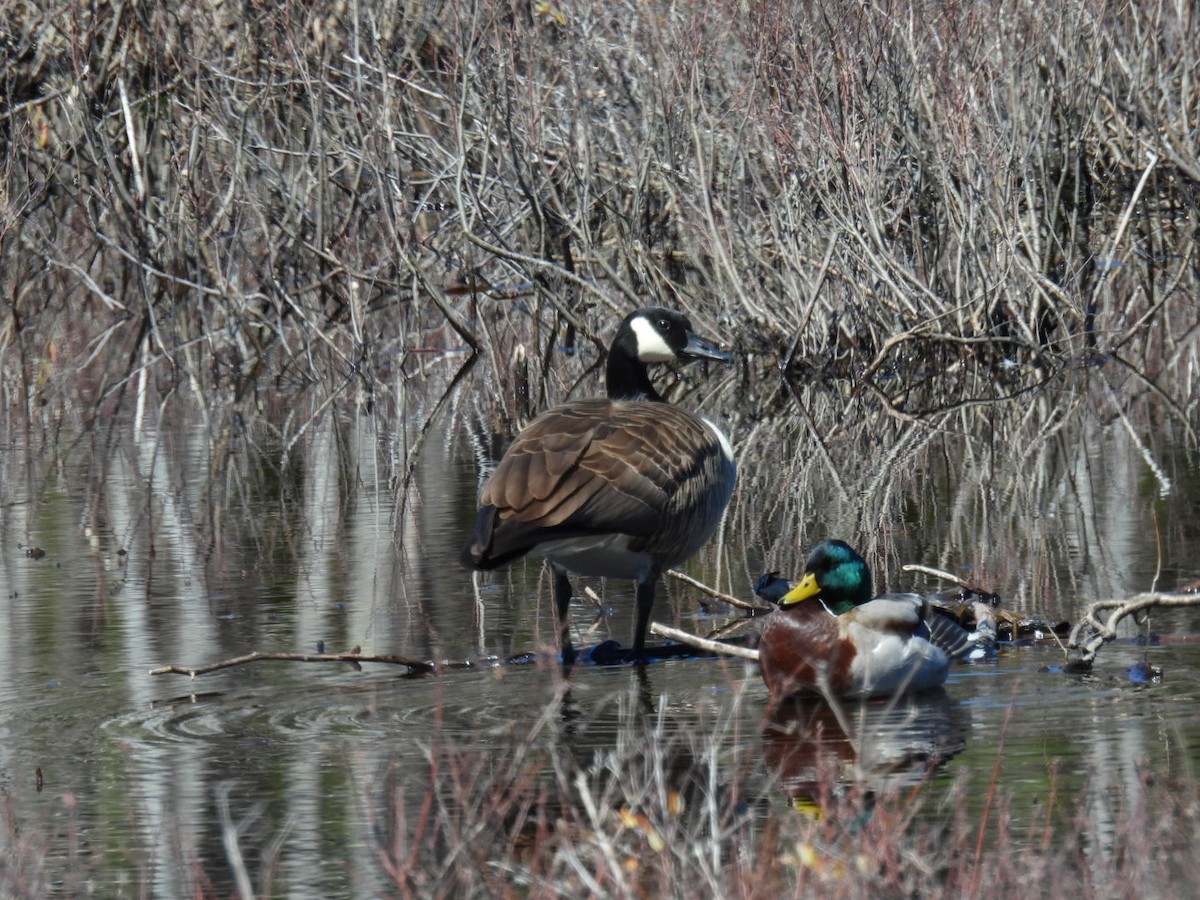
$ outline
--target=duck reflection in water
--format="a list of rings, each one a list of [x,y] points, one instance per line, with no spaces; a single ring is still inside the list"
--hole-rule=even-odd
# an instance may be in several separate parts
[[[811,698],[795,698],[773,706],[763,731],[764,763],[795,808],[819,817],[852,798],[862,798],[855,816],[868,815],[874,799],[924,782],[965,747],[966,719],[959,705],[942,688],[876,701],[844,704]]]
[[[765,761],[794,805],[812,811],[822,811],[852,787],[869,802],[873,797],[919,783],[965,746],[965,730],[959,710],[942,688],[952,659],[968,651],[978,639],[914,594],[874,597],[871,571],[861,556],[844,541],[826,540],[817,544],[808,556],[803,577],[795,584],[768,575],[760,579],[755,592],[780,606],[761,621],[759,648],[760,672],[771,696],[764,736]]]

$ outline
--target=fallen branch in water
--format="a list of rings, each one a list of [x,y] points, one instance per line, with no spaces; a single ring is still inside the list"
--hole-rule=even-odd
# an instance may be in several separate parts
[[[279,653],[256,652],[202,666],[192,667],[169,665],[150,670],[149,675],[178,674],[187,675],[191,678],[223,669],[259,661],[324,662],[346,662],[357,664],[368,662],[407,666],[412,671],[431,673],[444,668],[470,668],[475,665],[470,662],[454,663],[450,662],[436,663],[406,657],[390,655],[363,655],[359,653],[327,654]]]
[[[949,572],[920,564],[906,564],[902,566],[902,571],[911,572],[917,572],[929,575],[948,581],[957,585],[965,591],[978,596],[985,602],[995,605],[999,603],[1000,599],[998,595],[992,592],[984,590]]]
[[[649,629],[653,634],[710,652],[722,655],[734,656],[758,662],[759,657],[758,650],[699,637],[677,629],[656,622],[652,622]]]
[[[271,661],[320,663],[336,662],[347,663],[360,670],[362,663],[376,663],[405,666],[413,673],[432,674],[447,671],[558,661],[557,653],[538,650],[514,654],[507,657],[483,656],[473,659],[432,661],[393,655],[364,655],[357,651],[335,654],[313,654],[282,652],[255,652],[200,666],[167,665],[150,670],[149,675],[179,674],[188,676],[193,679],[201,675],[254,662]],[[577,648],[578,656],[596,664],[605,665],[627,659],[627,651],[622,650],[618,642],[609,640],[593,647]],[[744,648],[731,648],[728,644],[712,641],[696,644],[705,639],[692,638],[678,642],[728,654],[743,655],[755,653]],[[647,650],[650,655],[660,654],[666,657],[680,654],[671,652],[672,647],[648,646]],[[672,638],[685,634],[670,629]]]
[[[905,564],[901,567],[903,571],[910,572],[918,572],[936,577],[949,581],[967,589],[973,590],[975,589],[963,579],[949,572],[920,564]]]
[[[772,607],[753,603],[743,600],[734,596],[722,593],[687,575],[670,568],[666,574],[674,578],[700,590],[725,603],[739,608],[764,612],[770,611]]]
[[[1150,609],[1160,607],[1171,608],[1200,606],[1200,594],[1187,594],[1156,592],[1147,592],[1122,600],[1104,600],[1091,604],[1072,630],[1067,643],[1067,649],[1075,652],[1068,662],[1069,670],[1084,671],[1089,669],[1099,648],[1117,637],[1116,627],[1123,618]],[[1103,621],[1099,615],[1108,610],[1113,610]]]

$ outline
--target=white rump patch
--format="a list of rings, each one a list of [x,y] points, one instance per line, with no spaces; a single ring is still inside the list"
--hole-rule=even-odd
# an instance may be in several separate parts
[[[642,362],[648,363],[657,362],[668,362],[676,359],[677,355],[666,342],[661,334],[649,319],[643,316],[637,316],[631,320],[630,325],[637,339],[637,358]]]
[[[731,462],[735,461],[735,456],[733,448],[728,438],[724,433],[713,421],[702,415],[697,415],[701,420],[711,431],[716,437],[721,447],[725,458]]]

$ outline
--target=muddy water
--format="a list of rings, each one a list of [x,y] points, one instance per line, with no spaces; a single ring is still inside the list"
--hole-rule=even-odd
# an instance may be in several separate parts
[[[225,442],[186,417],[154,427],[120,419],[68,439],[10,432],[2,451],[0,528],[0,788],[25,834],[42,836],[40,871],[61,885],[149,885],[160,897],[183,894],[198,865],[221,893],[234,889],[232,853],[259,884],[298,895],[387,892],[378,854],[384,830],[371,803],[387,783],[420,797],[440,746],[490,753],[526,744],[557,748],[582,764],[621,743],[633,722],[653,721],[657,735],[709,733],[769,810],[810,790],[811,733],[833,733],[824,710],[800,709],[801,735],[784,736],[764,723],[765,692],[754,670],[737,661],[671,659],[645,668],[580,666],[565,681],[553,663],[492,664],[492,659],[543,649],[552,632],[548,584],[537,562],[478,578],[458,567],[487,440],[470,411],[436,421],[413,458],[415,425],[349,415],[317,422],[287,454],[266,435],[247,434]],[[749,598],[749,581],[766,567],[794,570],[809,543],[828,534],[856,541],[880,569],[879,587],[930,587],[898,572],[905,561],[951,568],[1002,594],[1011,606],[1073,621],[1088,601],[1200,577],[1196,446],[1184,423],[1146,397],[1124,403],[1119,415],[1086,387],[1062,387],[982,415],[950,414],[919,427],[858,408],[859,428],[846,428],[843,393],[811,390],[770,413],[713,396],[707,410],[731,423],[743,455],[742,481],[723,533],[687,570],[720,589]],[[1103,649],[1093,675],[1072,678],[1053,671],[1063,658],[1052,644],[1008,648],[993,662],[955,668],[943,692],[896,710],[879,704],[851,714],[848,734],[828,739],[826,748],[872,790],[931,777],[948,783],[966,771],[986,784],[995,772],[1011,799],[1014,830],[1035,821],[1050,791],[1086,796],[1096,825],[1087,837],[1103,849],[1115,785],[1136,791],[1140,775],[1200,763],[1198,613],[1183,611],[1151,619],[1160,640],[1146,650],[1127,641]],[[476,667],[419,679],[391,666],[260,662],[196,677],[147,674],[162,664],[201,665],[255,651],[344,651],[358,645],[363,652],[476,662]],[[601,606],[576,603],[573,622],[580,643],[630,639],[632,596],[628,585],[595,583]],[[729,612],[671,582],[654,618],[703,632]],[[1161,684],[1134,684],[1125,670],[1144,657],[1166,670]]]

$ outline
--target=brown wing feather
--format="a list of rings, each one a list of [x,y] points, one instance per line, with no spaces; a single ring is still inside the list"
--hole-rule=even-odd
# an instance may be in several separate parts
[[[586,518],[594,522],[620,519],[637,532],[651,530],[667,496],[656,483],[635,471],[642,454],[636,453],[637,440],[629,441],[623,433],[628,421],[629,407],[649,405],[621,403],[602,399],[579,401],[554,408],[524,429],[511,446],[482,492],[480,504],[497,506],[501,517],[537,527],[560,525],[574,518]]]
[[[692,414],[663,403],[594,399],[572,402],[551,410],[522,430],[480,495],[481,506],[495,506],[495,542],[514,549],[525,536],[535,541],[541,529],[556,528],[561,536],[618,530],[636,537],[653,538],[674,512],[670,503],[686,483],[707,473],[720,451],[710,430]]]

